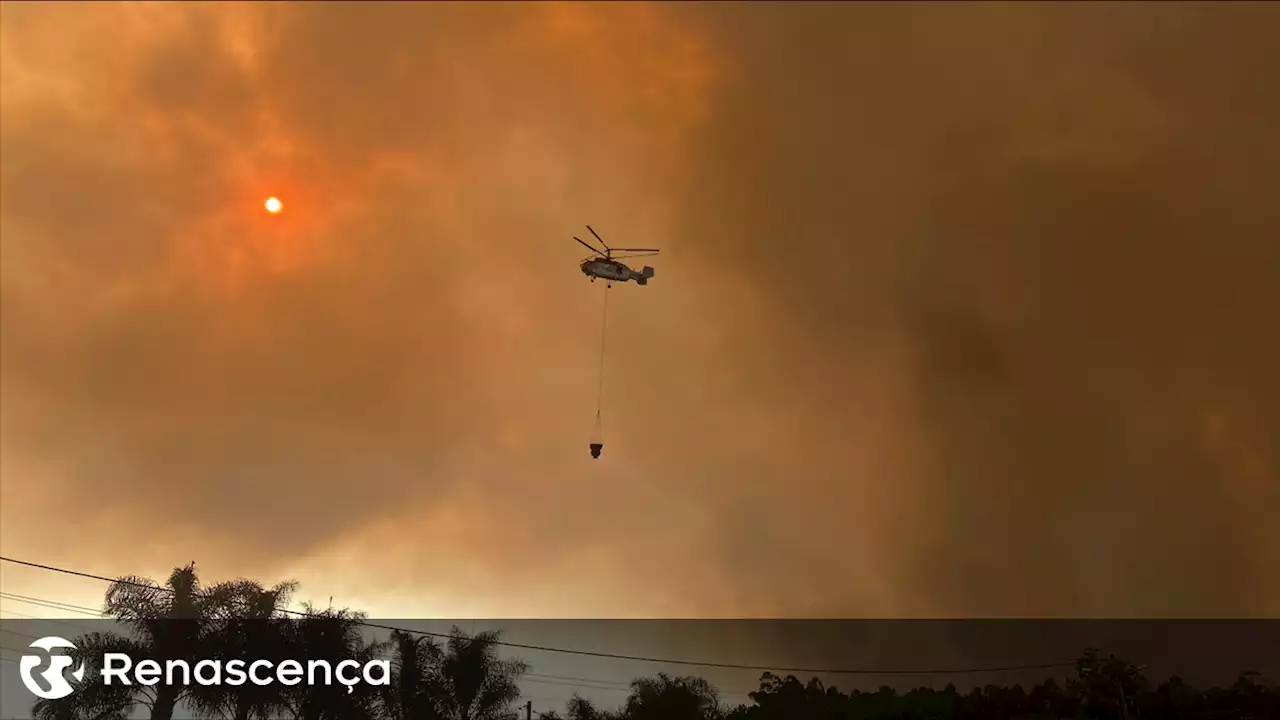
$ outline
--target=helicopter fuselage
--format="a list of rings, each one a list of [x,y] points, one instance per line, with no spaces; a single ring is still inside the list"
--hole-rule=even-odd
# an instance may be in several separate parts
[[[648,279],[654,276],[653,268],[646,266],[640,271],[633,270],[625,264],[615,260],[593,259],[582,262],[581,271],[593,280],[598,278],[611,282],[624,282],[630,280],[634,280],[641,285],[647,284]]]
[[[590,277],[622,282],[632,278],[633,271],[626,265],[620,262],[593,259],[582,262],[581,268],[584,274]]]

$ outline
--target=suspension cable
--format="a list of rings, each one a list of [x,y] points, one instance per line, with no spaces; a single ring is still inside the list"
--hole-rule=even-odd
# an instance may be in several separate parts
[[[600,429],[603,391],[607,322],[607,317],[609,293],[610,286],[606,284],[603,303],[601,337],[601,343],[599,363],[598,391],[597,408],[597,429]]]

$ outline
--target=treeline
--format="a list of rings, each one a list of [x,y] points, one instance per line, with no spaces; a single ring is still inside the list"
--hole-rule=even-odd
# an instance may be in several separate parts
[[[76,692],[62,699],[37,701],[33,713],[38,720],[126,720],[142,709],[153,720],[188,718],[231,720],[514,720],[525,717],[518,681],[530,668],[522,661],[499,658],[496,632],[467,636],[456,628],[445,640],[395,630],[385,642],[367,638],[363,613],[305,606],[301,617],[285,612],[296,586],[290,582],[270,588],[244,580],[203,587],[192,565],[174,570],[164,586],[138,576],[121,579],[108,587],[104,611],[130,629],[127,635],[96,632],[77,637],[72,655],[87,671]],[[605,709],[575,695],[562,712],[537,713],[544,720],[1129,720],[1257,720],[1280,718],[1280,688],[1266,683],[1255,673],[1244,673],[1231,687],[1197,690],[1175,677],[1154,686],[1134,664],[1090,650],[1077,661],[1074,675],[1060,683],[1050,678],[1030,688],[988,685],[962,694],[952,684],[942,689],[919,688],[902,694],[886,686],[875,692],[843,691],[820,683],[765,673],[747,705],[724,704],[714,687],[702,678],[659,675],[635,679],[622,707]],[[194,666],[212,661],[221,667],[264,660],[281,667],[287,659],[381,669],[370,682],[349,679],[317,684],[128,684],[104,682],[101,661],[109,652],[136,667],[150,660],[154,667]]]

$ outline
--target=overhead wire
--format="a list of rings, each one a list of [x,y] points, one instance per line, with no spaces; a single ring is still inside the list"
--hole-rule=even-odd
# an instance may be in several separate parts
[[[0,620],[21,618],[19,619],[38,621],[42,623],[48,623],[70,627],[74,627],[87,632],[94,632],[98,629],[90,626],[61,618],[50,618],[27,614],[5,609],[0,611]]]
[[[815,668],[743,664],[640,656],[537,645],[495,640],[492,645],[526,650],[657,664],[781,673],[798,673],[818,675],[913,676],[963,675],[1049,669],[1075,666],[1074,662],[1041,663],[988,667],[909,669]],[[172,589],[7,557],[0,555],[0,561],[66,575],[95,580],[121,586],[133,586],[152,591],[163,591],[172,593]],[[354,619],[353,624],[374,629],[396,631],[419,636],[450,639],[450,634],[394,626]],[[316,614],[282,608],[282,614],[303,618],[316,618]]]
[[[629,692],[632,684],[624,681],[534,673],[530,672],[521,675],[521,681],[543,685],[584,689]],[[101,613],[94,612],[83,606],[72,605],[30,596],[18,596],[14,594],[0,591],[0,599],[21,602],[56,609],[69,609],[102,617]],[[94,632],[96,628],[58,618],[43,618],[6,609],[1,611],[0,620],[13,617],[76,628],[89,632]],[[17,636],[33,640],[38,639],[37,636],[0,626],[0,634]],[[0,650],[23,654],[25,649],[0,646]],[[722,690],[720,694],[728,696],[739,695],[746,697],[746,693]],[[535,698],[549,701],[549,698]]]
[[[580,677],[529,672],[522,675],[522,680],[538,684],[599,690],[630,691],[633,684],[629,681]],[[83,606],[67,604],[30,596],[17,596],[12,593],[0,591],[0,600],[21,602],[53,609],[67,609],[101,618],[103,614]],[[60,618],[45,618],[5,609],[0,611],[0,620],[9,618],[9,616],[77,628],[85,631],[94,632],[95,628]],[[748,691],[729,690],[721,689],[720,695],[747,697]],[[34,637],[8,630],[4,630],[11,633],[34,639]]]
[[[78,605],[17,594],[4,591],[0,591],[0,598],[45,607],[50,609],[63,610],[88,614],[100,618],[106,616],[101,609],[90,608],[86,606]]]

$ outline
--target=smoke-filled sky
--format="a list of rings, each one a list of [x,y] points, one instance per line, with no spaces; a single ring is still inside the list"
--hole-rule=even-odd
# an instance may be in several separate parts
[[[5,3],[0,21],[0,175],[3,555],[103,574],[163,574],[194,559],[205,579],[301,580],[301,597],[363,608],[376,616],[1084,616],[1280,615],[1280,118],[1279,5],[1091,4],[221,4]],[[601,460],[586,452],[594,424],[603,290],[578,271],[586,223],[616,246],[660,246],[651,284],[614,286],[609,305]],[[6,591],[96,606],[102,585],[4,566]],[[285,203],[278,216],[262,209],[269,195]]]

